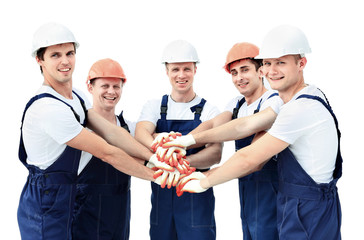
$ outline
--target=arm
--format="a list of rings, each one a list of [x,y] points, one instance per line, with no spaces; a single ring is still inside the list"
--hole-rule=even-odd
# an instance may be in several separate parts
[[[155,129],[156,127],[152,122],[146,121],[141,121],[136,124],[135,135],[135,139],[139,141],[142,144],[149,149],[150,149],[151,146],[154,139],[153,134],[155,133]]]
[[[205,169],[211,167],[212,165],[220,163],[222,154],[222,144],[220,143],[214,143],[212,144],[207,144],[205,148],[197,153],[187,156],[187,160],[189,161],[191,166],[194,167],[201,169]]]
[[[142,159],[147,160],[152,156],[152,152],[147,148],[133,138],[126,130],[111,123],[106,120],[98,114],[92,109],[88,111],[88,127],[103,138],[109,143],[122,149],[128,154],[135,157]]]
[[[274,137],[267,133],[258,140],[252,144],[238,151],[220,167],[208,175],[206,179],[201,180],[201,187],[208,188],[231,180],[243,176],[245,176],[253,172],[263,163],[268,159],[282,151],[289,146],[289,144],[279,139]]]
[[[194,134],[193,135],[197,145],[213,142],[221,142],[235,140],[243,138],[249,136],[253,134],[270,128],[275,120],[277,115],[270,107],[256,114],[249,116],[235,119],[217,127],[209,130]]]
[[[205,131],[209,129],[214,128],[228,122],[232,120],[232,113],[228,111],[226,111],[221,113],[215,117],[209,120],[202,122],[200,125],[190,132],[190,134],[194,134],[200,132]]]
[[[108,144],[105,140],[93,133],[85,129],[83,129],[78,135],[66,143],[68,146],[84,151],[88,152],[113,166],[117,169],[129,175],[151,181],[154,181],[153,175],[154,171],[138,163],[137,161],[122,150],[118,148]]]

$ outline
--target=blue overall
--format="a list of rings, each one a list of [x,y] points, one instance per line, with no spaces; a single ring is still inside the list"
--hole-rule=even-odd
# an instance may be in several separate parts
[[[25,240],[38,240],[42,239],[63,240],[71,239],[71,232],[72,214],[76,192],[76,181],[81,151],[67,146],[64,151],[54,163],[46,169],[42,170],[36,166],[27,164],[27,155],[23,141],[22,128],[25,115],[26,112],[33,102],[44,97],[48,97],[56,99],[64,103],[69,106],[75,115],[76,119],[80,121],[79,115],[73,109],[69,104],[48,93],[43,93],[32,98],[27,104],[23,114],[19,150],[19,158],[29,171],[27,180],[20,197],[18,212],[18,222],[22,239]],[[83,100],[74,92],[79,99],[85,112],[86,117],[83,125],[86,123],[87,113]]]
[[[72,233],[73,239],[80,239],[97,240],[101,239],[114,240],[125,240],[129,239],[130,225],[130,176],[123,173],[117,170],[112,166],[93,156],[90,161],[80,174],[77,181],[77,193],[75,202],[74,217],[72,228]],[[127,124],[125,122],[121,113],[118,117],[122,127],[129,131]]]
[[[152,183],[152,194],[151,198],[152,206],[150,221],[151,225],[150,234],[152,240],[188,240],[201,239],[208,240],[216,239],[216,230],[214,214],[215,200],[212,187],[204,193],[193,194],[185,192],[180,198],[176,194],[176,190],[173,186],[171,189],[166,188],[162,189],[159,185]],[[168,95],[164,95],[161,104],[161,118],[157,121],[156,131],[157,133],[174,131],[182,133],[184,135],[190,132],[201,123],[200,116],[206,101],[204,99],[197,105],[191,107],[191,111],[195,113],[194,120],[166,120]],[[195,153],[204,148],[192,149],[187,151],[187,155]]]
[[[270,159],[261,170],[241,178],[239,178],[239,193],[241,209],[241,215],[243,234],[243,240],[273,240],[278,239],[277,225],[276,204],[278,185],[277,163],[275,159]],[[255,135],[255,134],[250,136],[236,141],[235,142],[236,151],[249,145],[250,145]],[[245,98],[242,98],[237,104],[233,111],[233,119],[237,118],[238,112],[240,108],[245,102]],[[261,99],[257,108],[254,113],[260,112],[261,103]],[[279,96],[275,93],[268,97],[268,99],[274,96]]]
[[[335,121],[339,142],[335,168],[333,175],[333,179],[330,183],[318,184],[309,176],[297,161],[291,151],[287,148],[278,155],[279,190],[278,195],[278,226],[279,236],[281,240],[289,239],[332,240],[336,240],[341,239],[340,229],[341,223],[341,209],[336,184],[342,173],[342,159],[340,151],[340,132],[338,128],[337,120],[329,104],[319,97],[310,95],[302,95],[297,98],[307,98],[320,101],[327,109],[331,114]]]

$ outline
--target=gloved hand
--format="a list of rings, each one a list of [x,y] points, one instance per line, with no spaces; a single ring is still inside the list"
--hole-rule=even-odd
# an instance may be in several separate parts
[[[162,169],[167,171],[170,172],[174,172],[175,169],[173,167],[166,163],[158,160],[157,156],[158,155],[154,154],[150,157],[149,162],[153,164],[155,164],[153,165],[159,169]]]
[[[163,188],[167,185],[167,187],[169,190],[172,186],[175,187],[182,176],[183,175],[180,175],[179,171],[175,170],[174,172],[170,172],[159,169],[154,174],[155,181],[154,182],[158,184]]]
[[[180,196],[184,193],[182,192],[198,193],[206,191],[207,189],[201,187],[200,182],[200,180],[206,178],[206,177],[203,173],[199,172],[193,172],[193,173],[187,176],[180,180],[176,188],[177,197],[178,196]]]
[[[190,164],[186,159],[185,157],[183,158],[179,161],[177,166],[176,167],[178,171],[182,174],[186,174],[188,175],[192,173],[197,169],[195,168],[190,166]]]
[[[177,137],[182,136],[182,134],[178,132],[175,132],[171,131],[170,133],[164,132],[157,135],[159,136],[156,137],[152,143],[151,148],[154,151],[152,152],[156,152],[156,151],[158,147],[163,145],[164,143],[173,140],[171,139],[176,139]]]
[[[188,134],[190,135],[185,135],[177,138],[175,139],[171,139],[171,140],[166,142],[162,144],[162,147],[166,148],[173,147],[178,147],[186,149],[187,147],[192,145],[196,143],[196,142],[192,134]]]
[[[158,147],[156,151],[157,156],[158,160],[166,163],[173,167],[177,167],[179,161],[181,165],[182,164],[181,160],[186,154],[186,150],[181,148],[175,147],[168,148]]]

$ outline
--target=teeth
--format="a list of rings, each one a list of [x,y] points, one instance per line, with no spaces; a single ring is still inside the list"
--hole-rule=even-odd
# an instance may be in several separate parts
[[[115,96],[114,98],[109,97],[105,97],[105,99],[110,100],[115,100]]]
[[[66,68],[68,69],[61,69],[58,71],[65,72],[66,72],[70,70],[70,68]]]
[[[182,84],[188,82],[186,81],[178,81],[176,82]]]

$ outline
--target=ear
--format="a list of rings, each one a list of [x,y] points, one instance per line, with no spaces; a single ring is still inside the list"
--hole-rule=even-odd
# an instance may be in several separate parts
[[[307,59],[308,58],[304,57],[300,59],[298,65],[299,63],[299,67],[301,71],[304,69],[307,63]]]
[[[35,58],[37,62],[40,66],[42,66],[41,62],[43,61],[37,56]]]
[[[259,78],[263,78],[264,74],[262,65],[261,68],[260,66],[258,70],[259,76]]]
[[[92,84],[91,83],[87,83],[87,88],[89,93],[92,94],[93,88]]]

